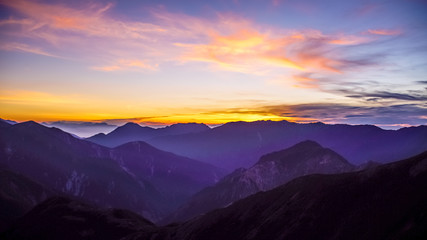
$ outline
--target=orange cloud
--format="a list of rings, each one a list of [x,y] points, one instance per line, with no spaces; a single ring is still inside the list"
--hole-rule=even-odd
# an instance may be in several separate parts
[[[371,34],[378,35],[392,36],[393,35],[399,35],[403,32],[400,30],[392,30],[388,29],[390,30],[384,29],[369,29],[367,32]]]
[[[127,71],[156,70],[159,64],[166,62],[208,62],[217,69],[263,75],[279,71],[321,71],[339,73],[343,71],[339,68],[344,64],[340,59],[339,50],[333,52],[329,50],[338,48],[342,45],[355,45],[374,40],[368,36],[362,36],[342,34],[325,34],[318,30],[308,29],[298,31],[259,25],[247,19],[231,14],[218,13],[215,19],[208,19],[181,14],[176,14],[161,10],[151,10],[152,18],[150,22],[134,21],[127,20],[123,17],[115,18],[110,11],[114,6],[113,4],[87,4],[84,8],[78,9],[59,4],[50,4],[24,0],[4,1],[0,3],[23,14],[23,19],[13,18],[0,21],[0,26],[19,25],[20,28],[5,28],[3,36],[17,36],[30,41],[20,45],[1,37],[0,42],[4,50],[29,52],[49,56],[59,56],[79,60],[83,57],[92,65],[92,69],[102,71]],[[375,34],[393,33],[377,30],[368,30]],[[143,61],[131,59],[145,59]]]
[[[227,70],[249,73],[253,74],[261,71],[265,72],[282,69],[291,69],[301,71],[313,70],[340,73],[343,71],[339,68],[347,63],[340,60],[338,54],[333,54],[328,51],[332,46],[349,45],[355,45],[373,41],[369,37],[343,34],[326,35],[317,30],[308,30],[285,32],[280,29],[263,29],[250,22],[240,22],[241,25],[235,23],[232,29],[228,29],[231,33],[225,34],[214,29],[210,31],[208,43],[196,44],[182,44],[178,43],[175,45],[186,49],[186,53],[179,59],[184,62],[189,61],[201,61],[214,63],[220,68]]]
[[[319,86],[317,83],[318,80],[310,77],[306,75],[294,75],[293,78],[295,80],[299,83],[295,85],[292,86],[299,88],[318,88]]]
[[[110,72],[113,71],[120,71],[129,70],[134,71],[145,70],[149,70],[153,71],[157,69],[158,65],[157,64],[153,66],[154,65],[147,64],[146,61],[136,60],[131,60],[119,59],[115,64],[111,65],[97,67],[93,67],[94,70]]]

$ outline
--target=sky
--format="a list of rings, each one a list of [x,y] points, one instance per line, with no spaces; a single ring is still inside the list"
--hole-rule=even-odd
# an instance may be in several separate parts
[[[283,0],[149,1],[128,0],[124,1],[60,1],[0,0],[0,118],[18,121],[34,120],[41,122],[82,123],[91,122],[117,125],[131,121],[150,126],[159,126],[182,122],[196,122],[214,125],[232,121],[283,120],[298,122],[315,122],[357,124],[373,124],[385,128],[396,128],[427,124],[427,1],[418,0],[382,1],[319,1]]]

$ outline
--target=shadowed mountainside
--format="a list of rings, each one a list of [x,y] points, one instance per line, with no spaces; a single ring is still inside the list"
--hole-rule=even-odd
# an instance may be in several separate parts
[[[48,128],[34,122],[26,122],[2,127],[0,134],[0,166],[8,170],[25,176],[51,189],[73,196],[87,200],[101,206],[112,206],[132,210],[152,220],[158,219],[167,214],[193,194],[204,187],[214,183],[218,178],[223,176],[222,171],[210,165],[162,151],[143,143],[136,143],[111,149],[83,140],[75,138],[69,134],[55,128]],[[171,182],[168,189],[164,182]]]
[[[176,221],[184,221],[198,215],[203,214],[211,210],[227,206],[233,202],[251,195],[260,191],[266,191],[281,185],[295,178],[306,175],[318,173],[325,174],[332,174],[352,171],[356,168],[347,162],[346,160],[332,150],[324,148],[317,143],[312,141],[304,141],[289,148],[262,156],[258,162],[248,169],[239,169],[224,178],[214,186],[208,187],[195,194],[188,202],[181,207],[173,214],[162,221],[162,223],[168,223]]]
[[[67,240],[86,239],[119,239],[131,233],[154,227],[153,223],[130,211],[118,209],[102,209],[74,200],[62,197],[53,197],[38,205],[17,222],[14,226],[5,233],[0,234],[1,239],[59,239]]]
[[[363,239],[367,240],[388,239],[425,239],[427,235],[427,167],[427,151],[419,155],[406,160],[384,165],[358,172],[329,175],[311,175],[298,178],[284,185],[266,192],[261,192],[236,202],[227,208],[215,210],[200,217],[179,225],[172,225],[150,232],[143,232],[129,236],[125,239],[145,239],[150,236],[152,240],[184,239],[189,240],[203,239],[207,240],[222,239],[255,239],[259,240],[294,239],[302,240],[307,239]]]
[[[102,210],[61,199],[48,200],[35,208],[23,217],[0,237],[7,239],[32,239],[36,236],[52,239],[117,239],[124,235],[123,240],[140,240],[144,239],[157,240],[195,240],[240,239],[273,240],[286,239],[290,240],[321,239],[336,240],[340,239],[359,240],[426,239],[427,235],[427,178],[427,151],[412,158],[355,172],[331,175],[323,175],[317,174],[300,177],[270,191],[258,193],[238,201],[223,209],[218,209],[184,223],[161,227],[157,227],[133,214],[114,214],[114,210]]]
[[[0,218],[0,232],[4,230],[16,219],[24,214],[37,204],[52,196],[59,194],[23,176],[3,169],[0,169]]]

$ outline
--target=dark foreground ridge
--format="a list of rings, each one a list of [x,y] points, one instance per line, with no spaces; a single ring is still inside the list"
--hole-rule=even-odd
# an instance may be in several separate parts
[[[152,223],[138,215],[130,211],[117,209],[100,209],[83,203],[78,201],[62,197],[53,197],[38,205],[22,218],[5,234],[0,238],[13,239],[62,239],[66,240],[85,239],[119,239],[131,233],[153,227]]]
[[[74,239],[118,239],[122,236],[128,235],[121,239],[130,240],[136,239],[165,240],[180,239],[191,240],[202,239],[206,240],[247,239],[265,240],[286,239],[304,240],[309,239],[373,239],[427,239],[427,156],[427,151],[414,157],[401,161],[380,166],[357,172],[329,175],[311,175],[298,178],[268,192],[261,192],[236,202],[228,207],[215,210],[204,215],[181,224],[170,225],[165,227],[157,227],[136,215],[126,212],[125,217],[114,217],[112,221],[102,221],[116,215],[112,211],[95,209],[89,206],[58,199],[49,200],[36,207],[23,217],[10,229],[0,237],[4,239],[32,239],[36,236],[46,239],[70,239],[71,233]]]

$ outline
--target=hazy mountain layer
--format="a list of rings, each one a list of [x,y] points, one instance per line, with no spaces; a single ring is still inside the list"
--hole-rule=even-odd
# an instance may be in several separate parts
[[[115,147],[129,142],[138,141],[145,141],[152,138],[166,136],[170,136],[193,133],[197,133],[206,131],[210,129],[209,127],[203,124],[190,123],[184,124],[176,124],[162,128],[143,127],[135,123],[130,122],[126,124],[117,128],[111,132],[107,134],[100,133],[86,139],[90,141],[104,146],[111,147]]]
[[[319,123],[301,124],[284,121],[275,122],[271,121],[258,121],[256,122],[236,122],[228,123],[216,128],[210,129],[203,125],[182,125],[188,132],[182,131],[181,134],[168,132],[167,128],[162,130],[143,127],[131,123],[118,128],[110,134],[95,136],[88,140],[107,146],[116,146],[130,141],[143,140],[160,149],[206,162],[226,169],[231,172],[240,167],[251,167],[262,155],[289,147],[305,140],[312,140],[335,151],[354,165],[359,165],[371,161],[384,163],[395,161],[418,154],[427,149],[427,126],[404,128],[397,130],[384,130],[372,125],[346,125],[342,124],[334,125]]]

